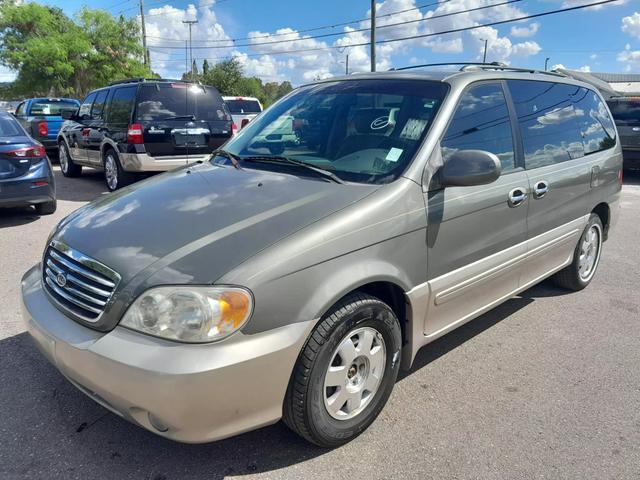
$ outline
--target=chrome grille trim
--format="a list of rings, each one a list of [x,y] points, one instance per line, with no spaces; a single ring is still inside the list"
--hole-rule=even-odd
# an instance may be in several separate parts
[[[73,249],[60,241],[52,241],[45,251],[43,260],[42,279],[45,290],[57,306],[75,317],[87,322],[94,323],[98,321],[111,298],[120,280],[119,274],[103,264]]]

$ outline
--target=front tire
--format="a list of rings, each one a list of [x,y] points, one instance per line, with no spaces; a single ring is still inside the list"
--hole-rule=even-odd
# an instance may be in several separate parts
[[[592,213],[586,226],[575,249],[573,262],[554,276],[554,281],[559,286],[574,291],[578,291],[584,289],[592,280],[598,267],[601,254],[603,238],[603,227],[599,216]]]
[[[399,322],[391,307],[375,297],[361,293],[356,293],[348,296],[331,310],[316,327],[299,356],[286,395],[284,407],[284,421],[294,431],[309,441],[321,447],[335,447],[348,442],[364,431],[376,418],[388,400],[396,380],[400,364],[401,332]]]
[[[61,141],[59,144],[59,162],[62,172],[65,177],[79,177],[82,172],[82,166],[74,163],[67,146],[65,142]]]

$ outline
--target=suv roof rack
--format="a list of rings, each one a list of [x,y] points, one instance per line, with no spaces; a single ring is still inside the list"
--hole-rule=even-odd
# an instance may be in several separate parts
[[[568,76],[560,72],[552,71],[548,71],[526,68],[511,67],[501,62],[482,63],[480,62],[451,62],[449,63],[436,63],[415,65],[390,69],[393,71],[399,71],[426,67],[449,66],[460,66],[462,67],[458,70],[462,72],[475,69],[482,70],[497,70],[515,72],[537,73],[561,77],[566,77]]]
[[[141,77],[137,78],[131,78],[114,81],[109,83],[108,86],[130,83],[149,82],[171,82],[192,83],[197,83],[199,82],[194,82],[190,80],[170,79],[164,78],[150,78]]]

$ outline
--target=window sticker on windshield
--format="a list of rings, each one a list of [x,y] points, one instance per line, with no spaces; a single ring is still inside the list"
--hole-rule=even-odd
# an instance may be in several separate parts
[[[414,140],[418,140],[421,136],[427,124],[427,120],[415,118],[412,118],[407,121],[399,137],[403,139]]]
[[[393,147],[389,151],[386,157],[386,161],[394,162],[398,161],[403,151],[403,149],[401,149]]]

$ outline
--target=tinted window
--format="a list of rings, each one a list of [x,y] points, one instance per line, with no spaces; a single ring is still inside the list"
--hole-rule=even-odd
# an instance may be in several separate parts
[[[640,99],[624,99],[607,101],[616,124],[619,126],[640,126]]]
[[[79,111],[78,115],[82,118],[88,117],[90,114],[92,104],[96,96],[96,93],[90,93],[84,100],[79,110]]]
[[[43,100],[34,101],[31,105],[30,110],[30,115],[47,116],[60,116],[62,110],[74,110],[78,108],[78,103],[72,100],[56,99]]]
[[[113,94],[110,109],[110,116],[109,114],[110,123],[125,126],[129,124],[133,107],[135,102],[137,87],[125,87],[116,89]]]
[[[515,106],[522,137],[526,168],[530,169],[567,161],[584,156],[585,151],[579,129],[578,118],[584,117],[585,112],[574,105],[580,98],[580,88],[575,86],[545,82],[516,80],[508,82]]]
[[[503,171],[515,169],[515,160],[512,130],[507,105],[502,87],[498,84],[482,84],[469,89],[463,94],[445,135],[441,142],[443,158],[445,162],[454,152],[461,150],[483,150],[496,154],[501,161]]]
[[[580,133],[582,137],[585,154],[596,152],[615,146],[615,128],[604,103],[596,93],[585,88],[580,88],[574,104],[576,111],[580,113],[576,118],[578,122]]]
[[[225,148],[238,156],[284,156],[332,171],[345,180],[367,183],[385,183],[393,180],[405,170],[423,140],[446,93],[448,87],[440,82],[396,80],[350,80],[324,83],[300,88],[292,95],[278,102],[243,129]],[[265,168],[263,164],[246,162],[247,168]]]
[[[18,123],[12,118],[0,114],[0,137],[15,136],[21,136],[25,135]]]
[[[97,92],[97,94],[91,110],[91,119],[101,119],[103,115],[105,108],[106,101],[109,90],[108,89]]]
[[[260,113],[261,111],[259,102],[255,100],[248,100],[245,99],[241,100],[224,100],[232,114],[247,114]]]
[[[137,112],[137,118],[142,121],[153,121],[176,117],[194,115],[197,120],[206,120],[210,121],[221,120],[230,120],[225,106],[219,93],[214,89],[197,85],[181,83],[158,83],[156,84],[145,84],[141,87]]]

